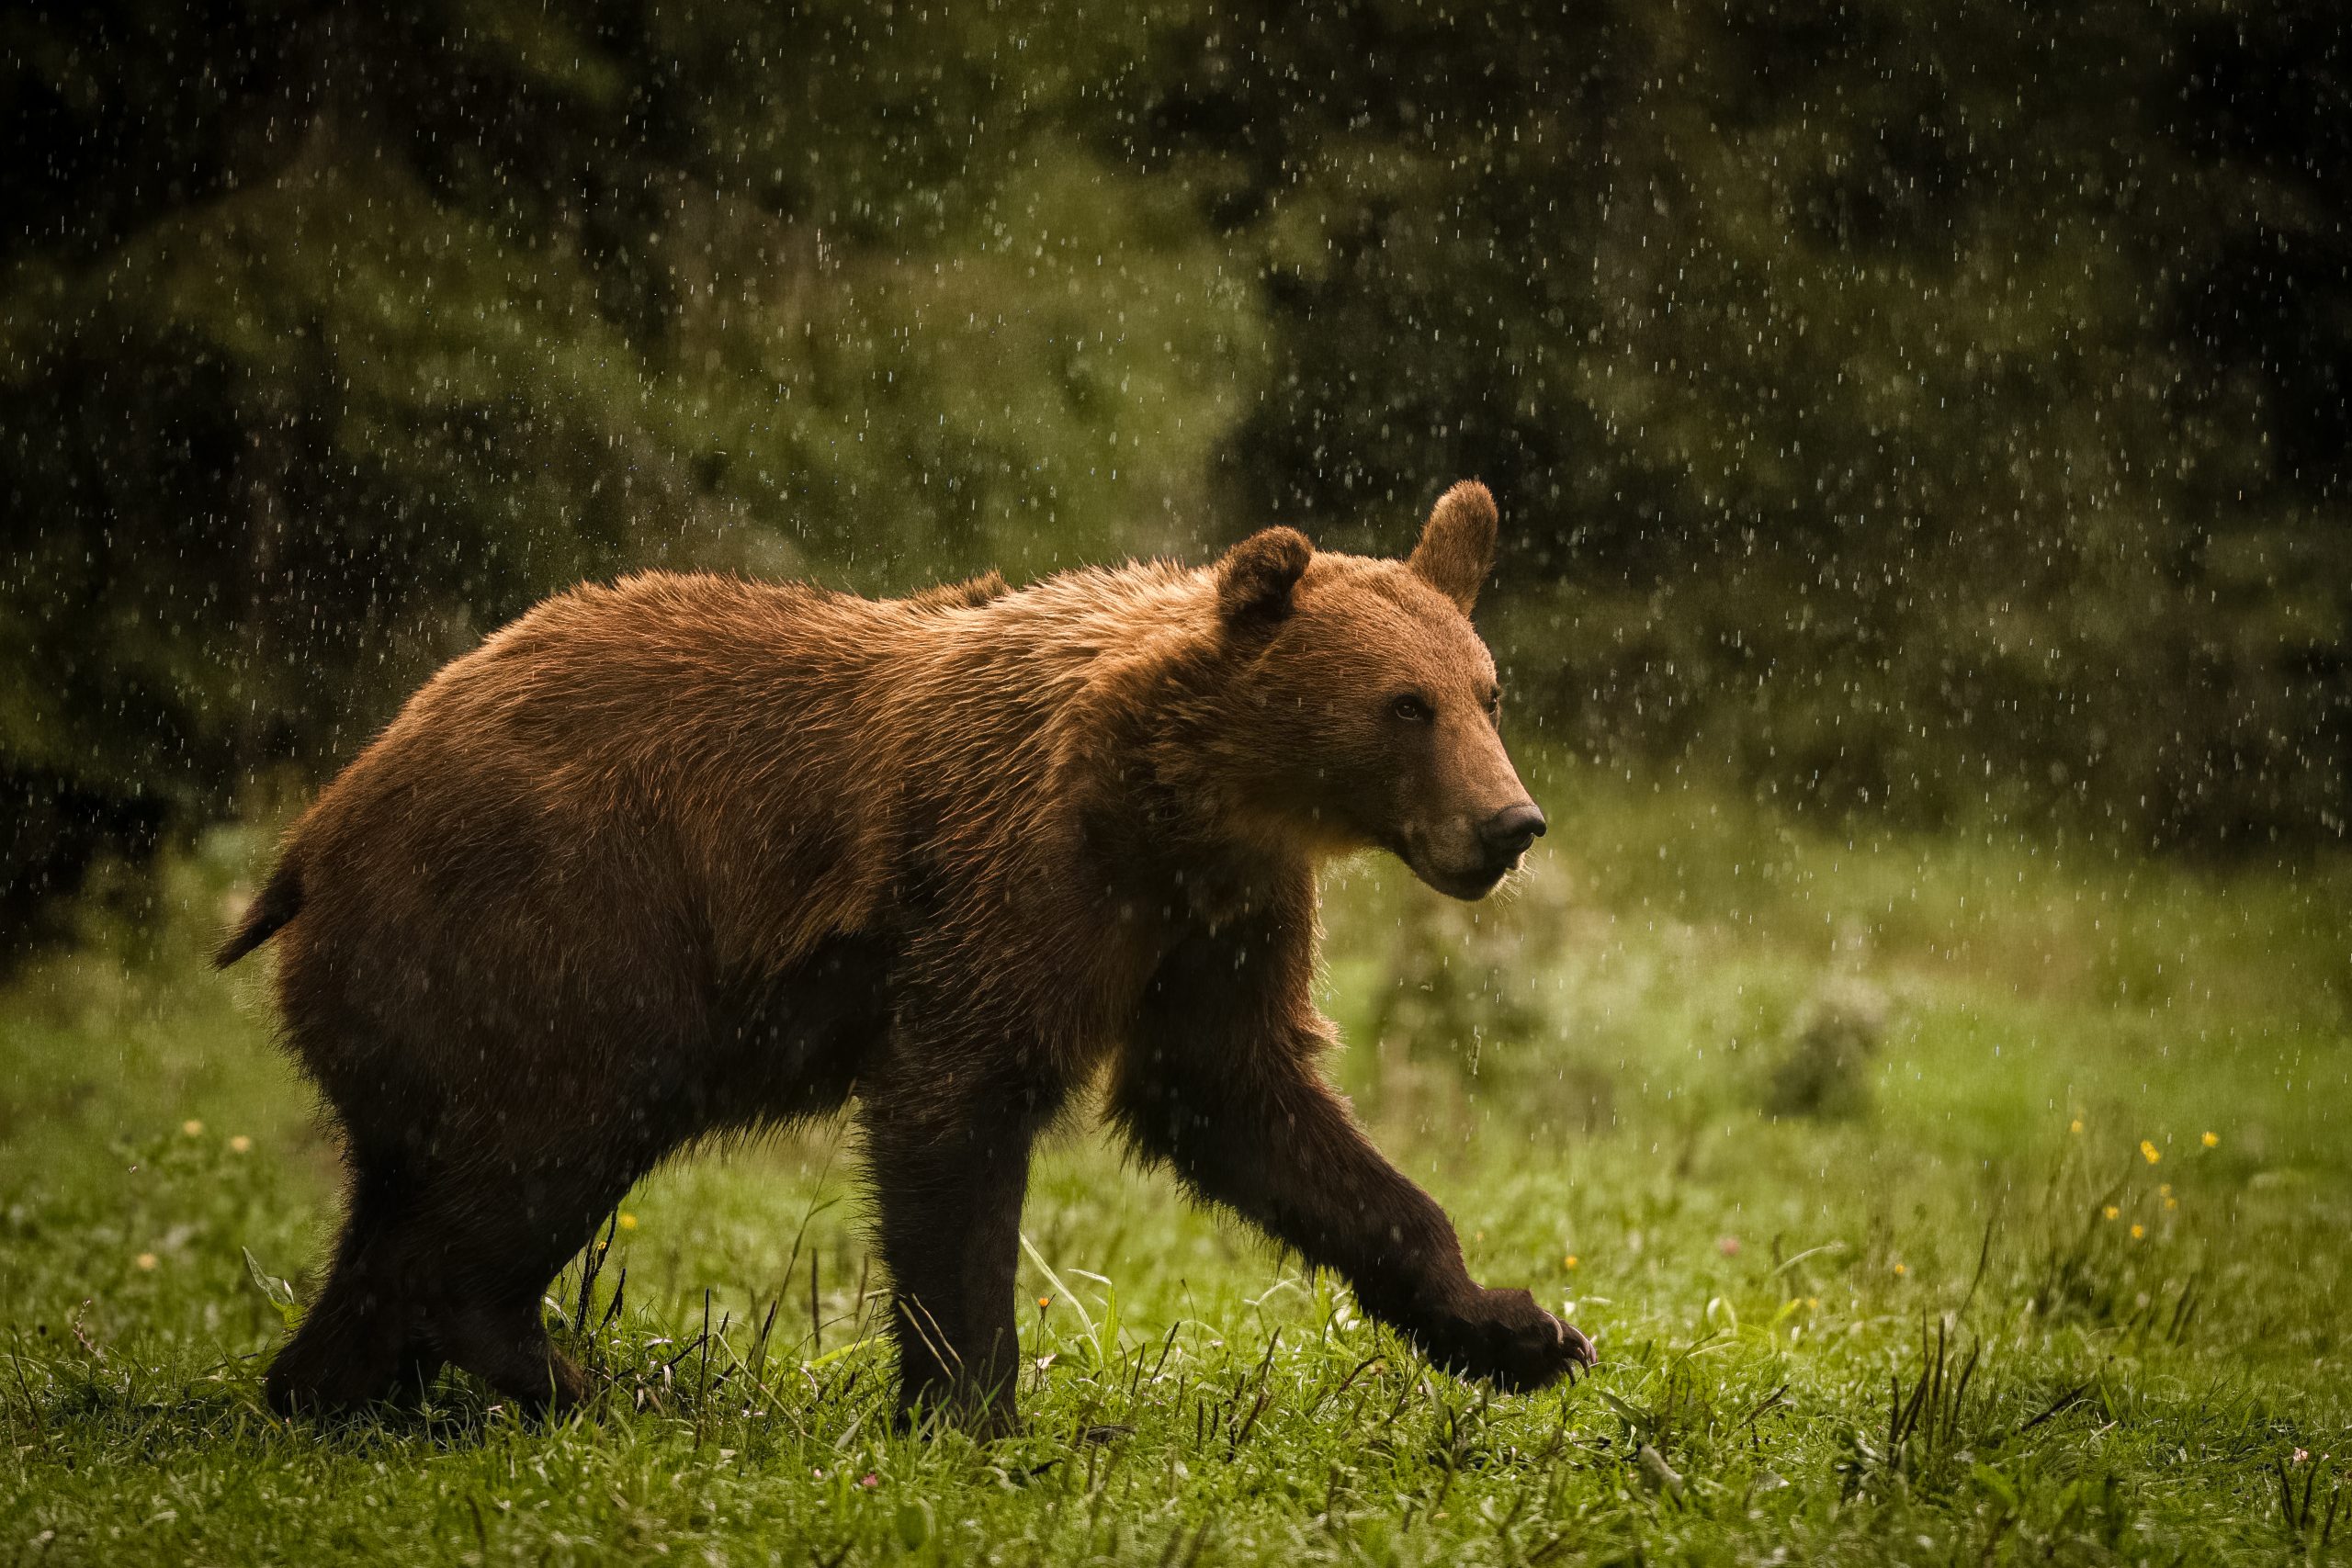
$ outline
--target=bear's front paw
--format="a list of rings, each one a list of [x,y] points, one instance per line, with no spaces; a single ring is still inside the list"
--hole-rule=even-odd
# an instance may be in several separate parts
[[[1511,1392],[1532,1392],[1598,1363],[1597,1352],[1584,1334],[1542,1309],[1525,1289],[1481,1290],[1454,1322],[1431,1337],[1431,1357],[1452,1371],[1486,1380]]]

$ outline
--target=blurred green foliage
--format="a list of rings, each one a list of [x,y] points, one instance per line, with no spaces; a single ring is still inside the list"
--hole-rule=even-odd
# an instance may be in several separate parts
[[[553,587],[643,564],[695,564],[889,591],[993,564],[1018,579],[1123,553],[1201,552],[1277,518],[1336,546],[1396,549],[1444,481],[1479,473],[1503,498],[1510,543],[1488,619],[1525,717],[1607,765],[1711,773],[1803,807],[1934,825],[1991,818],[2227,851],[2341,839],[2352,740],[2352,542],[2343,495],[2352,433],[2352,71],[2334,9],[2181,0],[2031,6],[1428,6],[1354,0],[1269,16],[1222,6],[727,4],[104,0],[15,7],[0,24],[0,785],[12,803],[6,918],[18,920],[108,841],[137,846],[307,782],[347,758],[426,671]]]

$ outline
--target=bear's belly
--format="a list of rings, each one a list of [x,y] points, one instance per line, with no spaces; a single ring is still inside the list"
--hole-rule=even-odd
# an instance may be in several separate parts
[[[884,1039],[890,1013],[886,980],[895,957],[890,942],[868,933],[830,937],[786,972],[723,987],[702,1088],[711,1124],[719,1127],[752,1126],[828,1113],[841,1108],[861,1071]]]

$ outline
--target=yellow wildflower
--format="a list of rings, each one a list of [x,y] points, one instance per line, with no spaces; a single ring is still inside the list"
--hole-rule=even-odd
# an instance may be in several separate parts
[[[2159,1162],[2163,1156],[2161,1152],[2151,1141],[2143,1139],[2140,1145],[2140,1151],[2145,1160],[2152,1165]]]
[[[617,1217],[618,1227],[625,1231],[633,1231],[639,1227],[638,1218],[632,1213],[623,1212]]]
[[[1047,1309],[1050,1304],[1051,1296],[1040,1296],[1037,1300],[1037,1304],[1041,1311]]]
[[[1898,1261],[1893,1265],[1893,1272],[1899,1277],[1907,1275],[1907,1265]]]
[[[2071,1134],[2079,1134],[2083,1133],[2085,1124],[2081,1118],[2075,1118],[2071,1122],[2069,1130]]]
[[[232,1153],[242,1154],[249,1152],[254,1145],[250,1136],[242,1134],[232,1136],[228,1141],[228,1147]]]
[[[2210,1149],[2217,1146],[2219,1142],[2218,1134],[2211,1131],[2208,1131],[2201,1134],[2201,1142],[2203,1146]]]
[[[1566,1269],[1574,1269],[1578,1267],[1579,1259],[1577,1255],[1570,1254],[1565,1257],[1563,1265]]]
[[[2110,1204],[2104,1207],[2102,1213],[2103,1218],[2109,1221],[2115,1221],[2120,1215],[2120,1208],[2116,1205]]]
[[[2143,1224],[2136,1223],[2130,1227],[2130,1235],[2134,1241],[2144,1238],[2145,1231]]]
[[[204,1123],[198,1119],[190,1118],[183,1122],[181,1129],[184,1134],[190,1137],[200,1136],[204,1130]]]
[[[157,1255],[153,1252],[141,1252],[134,1259],[136,1267],[142,1270],[153,1270],[157,1268],[159,1260]]]
[[[2165,1201],[2165,1208],[2169,1211],[2177,1209],[2178,1201],[2177,1198],[2167,1197]]]

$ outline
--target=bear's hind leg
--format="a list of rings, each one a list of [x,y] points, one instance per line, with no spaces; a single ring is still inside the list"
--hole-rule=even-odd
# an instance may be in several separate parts
[[[390,1396],[406,1383],[415,1320],[407,1275],[399,1255],[401,1233],[413,1196],[395,1160],[354,1150],[345,1224],[326,1285],[288,1341],[273,1359],[265,1379],[268,1404],[282,1414],[348,1410]]]
[[[436,1348],[458,1366],[480,1378],[528,1412],[561,1414],[581,1404],[589,1397],[590,1383],[575,1363],[552,1343],[541,1318],[538,1293],[535,1288],[529,1300],[488,1301],[455,1309],[437,1319],[435,1330]]]
[[[532,1412],[569,1409],[586,1399],[591,1386],[577,1366],[552,1343],[542,1320],[543,1293],[566,1263],[594,1239],[598,1224],[653,1161],[638,1142],[582,1137],[537,1159],[500,1151],[452,1162],[420,1211],[411,1250],[430,1351],[488,1382],[497,1392]]]

